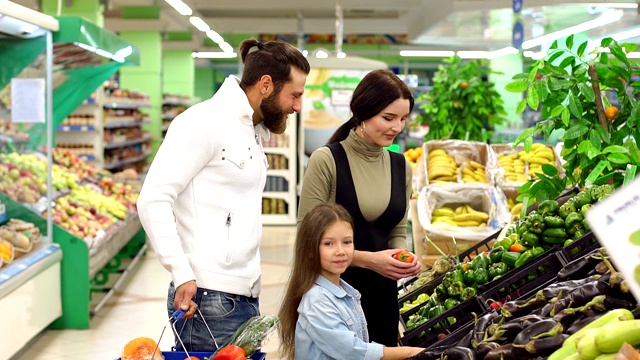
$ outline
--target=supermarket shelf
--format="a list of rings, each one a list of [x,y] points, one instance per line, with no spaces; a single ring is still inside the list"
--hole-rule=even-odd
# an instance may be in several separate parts
[[[273,169],[275,170],[267,170],[267,175],[270,176],[275,176],[282,177],[290,181],[290,178],[291,174],[290,170],[285,169],[281,169],[277,170]]]
[[[144,160],[151,154],[149,153],[144,154],[144,155],[119,161],[105,164],[104,168],[109,170],[118,168],[122,166],[134,163],[140,161]]]
[[[152,140],[152,136],[146,136],[139,139],[136,139],[122,142],[110,143],[105,143],[104,148],[105,149],[111,149],[118,148],[135,145],[147,142]]]
[[[105,99],[103,106],[106,108],[121,109],[134,109],[150,107],[150,104],[146,103],[133,102],[127,101],[123,101],[121,100],[115,101],[111,99]]]
[[[97,127],[93,126],[83,126],[73,125],[71,126],[60,126],[56,128],[56,131],[61,132],[78,132],[91,131],[95,131]]]
[[[282,199],[286,201],[288,203],[290,199],[289,192],[284,192],[286,191],[280,192],[270,191],[266,191],[262,193],[262,198],[271,198]]]
[[[137,127],[145,125],[151,124],[151,121],[143,121],[141,122],[124,122],[106,123],[104,126],[105,129],[122,128],[133,127]]]
[[[55,263],[60,262],[62,258],[62,252],[59,245],[51,243],[45,236],[33,251],[15,260],[10,264],[3,267],[0,271],[0,299],[6,296],[35,276],[51,266]]]
[[[291,150],[289,148],[281,147],[266,147],[263,149],[265,153],[274,154],[288,155],[289,154]]]
[[[165,121],[169,121],[174,119],[175,117],[175,115],[163,115],[162,120]]]
[[[187,108],[191,106],[191,104],[178,101],[163,101],[162,105],[165,106],[181,106]]]
[[[80,155],[79,157],[84,160],[87,161],[96,161],[96,157],[93,155]]]

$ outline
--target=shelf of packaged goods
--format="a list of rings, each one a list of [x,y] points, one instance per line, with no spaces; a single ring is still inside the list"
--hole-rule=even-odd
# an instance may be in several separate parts
[[[269,176],[273,176],[282,177],[286,179],[286,180],[290,180],[291,172],[290,170],[284,169],[268,169],[267,171],[267,175]]]
[[[116,100],[106,98],[103,105],[105,108],[120,109],[134,109],[150,107],[150,103],[121,100]]]
[[[175,115],[167,114],[168,115],[163,115],[162,118],[163,121],[170,121],[174,119],[175,117]]]
[[[139,156],[122,160],[116,162],[108,163],[104,165],[104,168],[109,170],[118,168],[122,166],[126,165],[145,160],[150,154],[151,153],[146,153],[143,155]]]
[[[281,191],[283,192],[277,191],[264,191],[262,194],[262,198],[271,198],[282,199],[288,202],[290,198],[290,196],[288,191]]]
[[[130,140],[122,142],[110,143],[105,143],[104,148],[105,149],[111,149],[125,147],[139,144],[151,141],[153,137],[149,136],[144,136],[144,137],[137,139]]]
[[[77,125],[72,125],[70,126],[60,126],[56,128],[56,131],[61,132],[80,132],[95,131],[97,127],[90,125],[81,126]]]
[[[266,147],[265,146],[264,151],[266,154],[278,154],[288,156],[291,151],[289,148],[281,147]]]
[[[145,125],[151,124],[151,121],[146,120],[148,121],[134,122],[115,122],[105,123],[104,127],[105,129],[122,128],[135,127],[139,127]]]
[[[191,106],[191,104],[178,101],[163,101],[162,106],[171,106],[178,107],[178,106],[182,107],[187,108]]]

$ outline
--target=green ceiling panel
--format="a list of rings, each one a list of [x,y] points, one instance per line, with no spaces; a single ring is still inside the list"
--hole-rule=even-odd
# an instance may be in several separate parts
[[[192,39],[192,32],[190,31],[168,31],[170,32],[166,32],[164,41],[191,41]],[[207,38],[207,40],[211,40],[209,39]]]
[[[121,9],[121,14],[122,18],[127,19],[160,19],[160,8],[157,6],[123,6]]]

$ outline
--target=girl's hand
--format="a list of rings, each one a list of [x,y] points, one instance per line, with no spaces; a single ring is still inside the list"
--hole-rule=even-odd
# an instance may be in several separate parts
[[[406,262],[395,259],[394,255],[402,249],[390,249],[371,253],[372,256],[369,268],[384,276],[393,280],[397,280],[419,274],[421,270],[421,266],[416,257],[414,255],[411,262]]]

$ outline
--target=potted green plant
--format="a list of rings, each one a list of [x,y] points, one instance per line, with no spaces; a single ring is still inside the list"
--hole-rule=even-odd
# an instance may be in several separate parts
[[[425,136],[425,141],[437,139],[455,139],[472,140],[486,142],[492,135],[496,125],[500,125],[506,121],[502,100],[494,85],[489,79],[489,75],[496,72],[491,71],[486,60],[462,61],[461,57],[455,56],[444,60],[444,64],[440,65],[433,79],[433,88],[427,93],[419,96],[417,102],[425,102],[419,107],[425,112],[417,117],[417,123],[429,126],[429,131]]]
[[[628,43],[620,44],[610,38],[603,39],[598,49],[586,54],[588,42],[583,42],[574,50],[574,37],[570,35],[564,42],[565,48],[559,48],[556,40],[550,47],[548,57],[536,61],[526,69],[526,73],[514,75],[512,82],[506,85],[507,91],[527,93],[518,106],[517,113],[523,112],[527,106],[537,110],[541,104],[543,120],[520,134],[515,143],[524,143],[525,150],[530,151],[534,134],[541,133],[547,138],[552,131],[561,129],[565,131],[561,139],[565,143],[560,155],[564,160],[565,177],[561,177],[553,166],[543,166],[543,173],[522,186],[520,192],[539,201],[558,196],[565,188],[573,186],[583,187],[590,184],[612,183],[615,187],[634,176],[636,167],[640,164],[640,152],[637,144],[640,139],[640,112],[635,96],[640,88],[640,81],[634,81],[634,77],[640,74],[638,64],[630,60],[626,55],[636,49],[637,45]],[[617,106],[610,103],[602,91],[612,91],[617,97]]]

